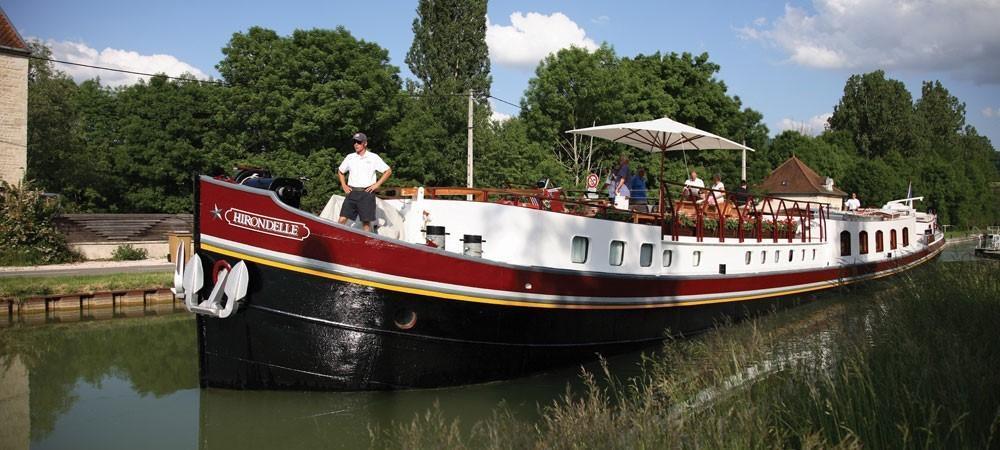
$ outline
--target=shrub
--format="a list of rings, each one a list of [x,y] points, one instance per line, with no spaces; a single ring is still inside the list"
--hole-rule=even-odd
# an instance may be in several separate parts
[[[124,244],[117,247],[112,254],[112,260],[117,261],[134,261],[147,259],[148,254],[146,249],[133,247],[131,244]]]
[[[61,263],[81,259],[78,255],[71,250],[64,237],[55,227],[52,220],[59,212],[58,206],[47,201],[41,190],[34,188],[29,181],[17,186],[0,181],[0,265],[28,265]]]

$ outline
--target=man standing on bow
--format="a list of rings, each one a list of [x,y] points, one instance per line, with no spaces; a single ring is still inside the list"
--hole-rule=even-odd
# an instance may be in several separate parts
[[[376,218],[375,192],[391,175],[391,168],[376,154],[367,150],[367,136],[360,132],[353,135],[353,141],[354,153],[347,156],[339,166],[338,175],[341,187],[347,195],[340,210],[339,224],[345,224],[348,219],[356,220],[360,217],[364,231],[371,232],[371,224]],[[381,177],[376,180],[376,172],[382,172]],[[349,173],[349,177],[345,181],[345,173]]]

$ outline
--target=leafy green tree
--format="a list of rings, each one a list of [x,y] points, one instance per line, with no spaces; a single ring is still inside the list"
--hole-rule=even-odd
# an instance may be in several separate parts
[[[372,149],[378,151],[385,147],[389,128],[398,120],[401,82],[396,68],[388,63],[388,51],[375,44],[356,39],[343,26],[333,30],[297,30],[289,37],[278,36],[274,31],[254,26],[245,33],[235,33],[223,51],[225,58],[216,66],[229,86],[225,98],[224,127],[234,134],[226,141],[242,152],[253,154],[284,150],[306,155],[318,149],[335,147],[348,148],[351,136],[359,130],[369,135]]]
[[[487,4],[486,0],[420,0],[412,27],[414,38],[405,60],[410,69],[422,83],[423,91],[434,93],[464,92],[471,89],[482,96],[488,95],[491,82],[488,50],[485,40]]]
[[[920,125],[919,130],[923,132],[927,140],[940,150],[941,146],[955,143],[952,139],[962,132],[965,126],[965,104],[950,94],[948,90],[938,81],[925,81],[922,85],[921,98],[915,103],[915,113]]]
[[[73,103],[78,87],[69,76],[54,69],[51,63],[43,60],[52,57],[49,49],[39,42],[33,41],[28,43],[32,54],[38,58],[29,59],[28,94],[27,179],[35,180],[39,187],[50,192],[61,192],[70,183],[84,175],[85,159],[81,153],[82,143],[76,128],[79,123],[79,117]]]
[[[845,85],[844,94],[829,120],[830,129],[834,131],[846,130],[852,133],[854,143],[859,153],[866,158],[881,156],[893,151],[905,154],[916,154],[919,150],[913,135],[916,129],[912,98],[902,82],[886,78],[882,70],[860,75],[852,75]]]
[[[534,186],[537,181],[546,178],[550,179],[555,185],[569,185],[571,181],[563,176],[564,172],[557,162],[540,144],[529,139],[526,126],[523,120],[517,117],[501,122],[491,122],[489,131],[482,140],[477,140],[476,169],[478,184],[482,186],[505,187],[517,187]]]
[[[488,123],[489,110],[485,98],[489,95],[490,67],[485,38],[486,0],[467,1],[459,0],[421,0],[417,8],[417,16],[413,23],[414,39],[406,58],[409,68],[418,77],[419,82],[408,86],[406,94],[411,97],[404,106],[406,113],[392,131],[390,156],[395,160],[400,180],[411,180],[423,184],[450,185],[465,185],[466,175],[468,112],[468,91],[475,92],[474,124],[476,145],[489,130]]]

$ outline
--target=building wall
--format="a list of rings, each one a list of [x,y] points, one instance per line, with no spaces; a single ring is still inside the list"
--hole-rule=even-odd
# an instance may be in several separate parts
[[[0,53],[0,179],[12,184],[19,184],[24,177],[27,164],[27,90],[28,58],[21,56],[16,56],[5,53]]]

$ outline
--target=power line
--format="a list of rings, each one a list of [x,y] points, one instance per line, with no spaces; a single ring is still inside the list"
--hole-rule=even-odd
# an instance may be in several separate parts
[[[84,67],[102,70],[152,77],[163,77],[169,79],[192,82],[211,83],[221,85],[226,85],[225,81],[217,80],[203,80],[170,76],[163,74],[154,74],[114,68],[104,67],[80,63],[71,62],[40,57],[32,55],[29,58],[57,63]]]
[[[488,97],[498,101],[517,108],[519,109],[523,109],[521,106],[505,100],[499,98],[492,95],[488,95]]]

